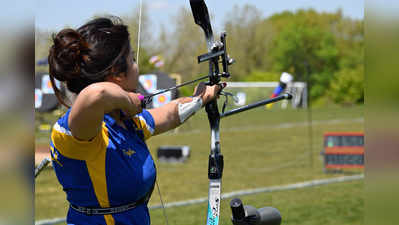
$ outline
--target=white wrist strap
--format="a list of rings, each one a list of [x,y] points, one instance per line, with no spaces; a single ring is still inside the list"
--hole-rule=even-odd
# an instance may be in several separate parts
[[[199,97],[193,97],[192,101],[187,103],[178,103],[178,112],[180,120],[180,123],[182,123],[188,118],[200,109],[201,109],[202,105],[202,99]]]

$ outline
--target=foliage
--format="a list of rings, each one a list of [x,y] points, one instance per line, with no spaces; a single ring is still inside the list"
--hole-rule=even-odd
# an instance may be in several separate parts
[[[270,24],[266,21],[262,20],[260,11],[253,6],[249,5],[245,5],[241,9],[235,6],[232,11],[227,17],[225,24],[225,28],[227,35],[227,45],[229,54],[238,62],[231,68],[232,78],[233,80],[240,81],[246,77],[254,70],[258,70],[267,71],[269,61],[269,51],[272,38],[272,30]]]
[[[206,74],[208,68],[203,65],[198,65],[196,58],[199,55],[207,52],[205,42],[202,31],[198,29],[196,24],[194,24],[191,12],[184,8],[182,8],[177,16],[173,18],[175,25],[175,29],[169,33],[164,30],[161,37],[163,36],[167,36],[167,38],[163,37],[162,42],[160,45],[160,49],[155,51],[162,53],[165,58],[165,63],[164,70],[170,73],[177,73],[182,75],[182,82],[184,82],[197,77],[201,74]]]
[[[258,82],[265,81],[279,81],[280,77],[280,74],[272,72],[259,71],[255,70],[256,71],[253,71],[247,76],[243,78],[243,81],[260,81]]]
[[[324,96],[338,103],[360,103],[363,95],[363,74],[363,70],[358,68],[363,67],[364,38],[363,29],[363,21],[343,17],[341,10],[334,13],[319,13],[312,9],[293,12],[287,11],[273,15],[263,20],[259,18],[259,12],[249,6],[245,6],[240,9],[235,8],[226,25],[226,30],[231,34],[230,41],[230,52],[240,64],[240,69],[233,68],[234,76],[240,80],[247,80],[266,81],[270,79],[263,71],[274,73],[288,72],[294,75],[295,80],[308,82],[310,89],[310,100],[314,101]],[[343,84],[343,80],[353,80],[353,78],[343,78],[345,72],[358,70],[356,91]],[[336,97],[336,91],[342,91],[341,95],[356,95],[344,100]],[[339,71],[341,75],[340,80],[336,79]],[[243,77],[242,73],[251,74]],[[246,16],[253,19],[245,19]]]
[[[363,103],[364,99],[364,90],[363,86],[364,76],[364,68],[360,66],[358,68],[352,69],[345,68],[339,71],[334,74],[334,82],[332,82],[329,90],[328,95],[334,102],[347,104],[354,103]]]
[[[334,24],[340,16],[339,11],[336,16],[332,15],[320,14],[312,10],[300,10],[295,13],[283,13],[280,15],[276,15],[270,19],[276,24],[276,29],[280,31],[274,42],[274,47],[272,50],[274,60],[273,67],[274,71],[289,71],[295,76],[295,80],[304,81],[308,82],[310,88],[310,96],[313,100],[324,95],[332,79],[332,74],[338,70],[339,54],[339,50],[336,39],[331,31],[329,24]]]

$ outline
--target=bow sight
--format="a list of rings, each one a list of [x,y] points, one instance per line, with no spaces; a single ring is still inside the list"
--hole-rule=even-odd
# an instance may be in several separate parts
[[[219,83],[221,77],[228,78],[230,77],[230,72],[229,74],[228,66],[232,65],[232,64],[236,61],[228,56],[226,49],[226,34],[227,33],[223,32],[220,37],[220,42],[214,42],[211,47],[211,52],[198,56],[198,63],[201,63],[206,61],[210,61],[212,62],[214,67],[210,69],[209,77],[210,79],[210,85]],[[223,68],[223,72],[221,74],[219,71],[219,58]]]
[[[210,61],[210,71],[207,76],[203,76],[194,80],[186,82],[176,86],[169,88],[163,90],[153,94],[144,97],[144,99],[142,102],[142,108],[146,108],[144,107],[152,101],[152,97],[187,85],[209,78],[209,81],[205,84],[209,85],[218,84],[221,77],[225,78],[229,78],[230,74],[228,68],[228,66],[233,64],[235,61],[234,59],[230,58],[226,51],[226,34],[227,33],[223,32],[220,38],[220,42],[215,42],[210,46],[211,51],[202,55],[198,56],[198,63],[207,62],[205,61]],[[219,60],[222,65],[223,71],[221,74],[219,71]],[[221,94],[226,96],[229,95],[235,97],[229,93],[222,92]]]

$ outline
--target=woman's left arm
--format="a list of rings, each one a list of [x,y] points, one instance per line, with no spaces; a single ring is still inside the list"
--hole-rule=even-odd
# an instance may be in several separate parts
[[[208,86],[201,82],[195,89],[193,97],[182,97],[172,101],[169,103],[161,107],[148,110],[154,118],[155,125],[154,135],[160,134],[175,128],[180,125],[193,115],[196,111],[202,107],[207,103],[212,100],[217,98],[220,91],[226,84],[218,85]]]

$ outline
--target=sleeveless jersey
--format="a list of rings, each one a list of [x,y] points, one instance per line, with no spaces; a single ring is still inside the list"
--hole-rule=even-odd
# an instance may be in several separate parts
[[[146,110],[129,120],[124,121],[126,129],[118,125],[112,117],[106,114],[103,121],[101,130],[98,135],[89,141],[82,141],[73,137],[68,126],[68,120],[70,109],[66,114],[59,119],[53,127],[51,135],[50,146],[52,162],[56,175],[66,194],[68,201],[72,204],[79,206],[97,208],[104,208],[125,205],[136,201],[143,197],[152,188],[156,178],[156,167],[145,142],[153,134],[155,126],[152,115]],[[67,223],[75,225],[150,225],[148,207],[144,204],[128,211],[111,215],[93,215],[89,216],[78,212],[70,208],[67,217]]]

